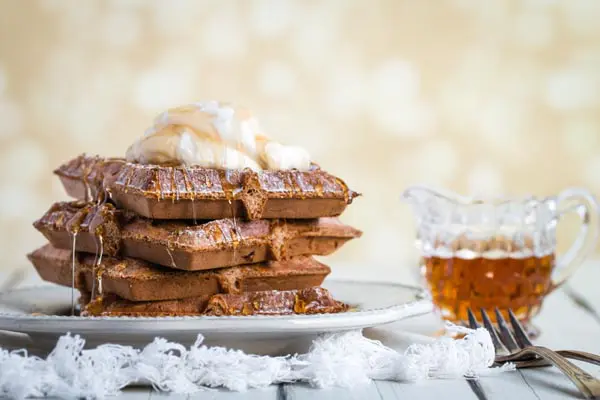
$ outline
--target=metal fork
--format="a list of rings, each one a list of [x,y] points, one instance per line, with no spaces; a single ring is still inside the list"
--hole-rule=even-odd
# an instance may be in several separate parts
[[[498,309],[496,307],[495,312],[498,325],[497,331],[485,310],[481,308],[481,314],[484,326],[490,335],[496,351],[495,363],[500,364],[513,361],[518,367],[542,366],[551,364],[560,369],[575,385],[587,400],[600,396],[600,381],[565,358],[567,354],[573,358],[597,364],[600,362],[600,357],[584,352],[564,351],[556,352],[544,347],[533,345],[526,332],[513,313],[509,310],[510,321],[514,331],[514,336],[506,321]],[[472,310],[468,309],[469,326],[474,329],[480,327]]]
[[[513,329],[512,334],[501,312],[496,308],[495,312],[500,330],[500,335],[505,337],[501,341],[498,336],[498,332],[494,327],[485,310],[481,310],[483,322],[485,327],[490,333],[496,349],[497,362],[505,362],[502,357],[510,357],[513,352],[524,348],[534,346],[525,330],[511,310],[508,310],[510,323]],[[558,350],[557,353],[566,358],[577,360],[597,365],[600,365],[600,356],[588,352],[572,350]],[[531,355],[528,360],[525,358],[518,362],[518,368],[524,368],[553,365],[542,358]],[[479,326],[472,311],[468,309],[470,327]],[[503,342],[508,343],[508,345],[503,344]]]

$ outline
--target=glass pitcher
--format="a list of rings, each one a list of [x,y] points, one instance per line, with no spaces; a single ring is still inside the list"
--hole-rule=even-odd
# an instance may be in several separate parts
[[[483,308],[493,317],[496,306],[507,318],[507,310],[511,309],[525,325],[539,310],[544,296],[565,281],[582,261],[594,250],[598,236],[598,203],[591,193],[583,189],[568,189],[556,196],[541,198],[532,197],[501,199],[483,199],[469,198],[423,186],[411,186],[404,191],[402,198],[413,206],[417,229],[416,243],[421,253],[421,272],[432,299],[444,319],[456,322],[466,322],[468,307],[477,312]],[[574,212],[581,216],[582,224],[574,243],[566,253],[560,256],[556,255],[556,225],[564,214]]]

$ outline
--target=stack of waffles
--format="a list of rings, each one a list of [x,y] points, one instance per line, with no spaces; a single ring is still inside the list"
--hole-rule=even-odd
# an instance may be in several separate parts
[[[252,315],[330,313],[346,311],[348,306],[332,298],[329,292],[320,286],[331,269],[312,257],[330,255],[348,241],[361,235],[360,231],[339,221],[338,217],[358,194],[349,189],[343,181],[311,163],[309,169],[268,169],[257,171],[250,168],[229,169],[162,163],[140,163],[126,159],[94,157],[82,155],[65,163],[54,171],[73,201],[55,203],[34,225],[50,242],[27,256],[44,280],[73,288],[74,300],[78,290],[81,315],[104,316]]]

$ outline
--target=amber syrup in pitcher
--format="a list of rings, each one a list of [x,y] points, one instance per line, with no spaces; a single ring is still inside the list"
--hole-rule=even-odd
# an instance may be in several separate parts
[[[463,237],[452,242],[452,254],[448,257],[435,255],[422,257],[422,272],[434,302],[445,319],[456,322],[468,320],[467,309],[470,308],[478,314],[480,309],[485,309],[494,322],[496,306],[506,317],[507,310],[511,308],[520,320],[526,321],[538,311],[544,297],[551,289],[551,275],[554,268],[554,254],[535,255],[530,251],[512,251],[518,247],[523,248],[523,244],[517,245],[509,239],[498,237],[487,240],[470,240]]]

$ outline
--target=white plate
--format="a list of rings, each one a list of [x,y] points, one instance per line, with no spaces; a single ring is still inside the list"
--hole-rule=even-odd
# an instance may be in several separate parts
[[[273,339],[287,339],[313,336],[320,333],[372,327],[427,313],[433,309],[432,303],[420,296],[420,289],[399,284],[341,281],[326,281],[324,286],[330,290],[335,298],[356,307],[355,311],[336,314],[310,315],[215,317],[170,317],[142,318],[120,317],[80,317],[64,316],[64,311],[70,309],[71,289],[55,286],[45,286],[16,290],[0,294],[0,330],[27,333],[38,345],[43,342],[54,343],[57,336],[70,332],[83,335],[91,346],[107,342],[142,346],[158,336],[184,344],[192,344],[199,333],[205,336],[207,344],[225,345],[245,349],[240,344],[248,341],[269,340],[270,347],[266,353],[273,353]],[[46,315],[31,315],[39,312]]]

